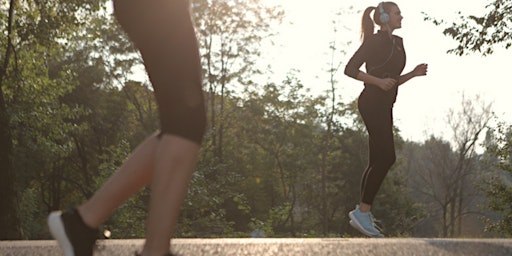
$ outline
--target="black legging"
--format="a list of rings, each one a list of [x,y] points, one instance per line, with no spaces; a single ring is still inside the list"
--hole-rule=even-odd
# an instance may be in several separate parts
[[[114,0],[114,7],[116,18],[140,52],[144,61],[144,64],[154,90],[161,123],[161,134],[172,134],[191,140],[200,144],[205,130],[206,120],[202,87],[202,73],[198,45],[190,15],[188,0]]]
[[[363,174],[361,184],[361,201],[366,204],[372,205],[375,197],[384,179],[390,168],[394,163],[396,159],[393,134],[393,124],[392,105],[384,103],[374,92],[364,89],[358,100],[358,107],[369,134],[369,162],[367,167]]]

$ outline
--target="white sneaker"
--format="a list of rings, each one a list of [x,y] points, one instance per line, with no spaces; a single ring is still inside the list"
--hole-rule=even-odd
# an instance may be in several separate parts
[[[86,226],[76,208],[65,212],[57,211],[50,213],[47,220],[49,229],[51,234],[57,241],[65,256],[92,256],[98,234],[98,230]]]
[[[359,206],[355,206],[357,207],[353,211],[349,212],[349,216],[351,220],[349,223],[355,228],[361,232],[362,233],[370,237],[377,238],[382,238],[384,237],[380,232],[375,226],[374,220],[372,215],[370,212],[364,213],[360,211]]]

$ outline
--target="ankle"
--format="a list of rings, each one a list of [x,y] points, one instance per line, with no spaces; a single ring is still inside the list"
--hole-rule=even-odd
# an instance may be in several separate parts
[[[97,230],[99,227],[99,225],[94,225],[86,218],[87,216],[88,215],[84,214],[84,211],[82,207],[76,207],[76,211],[78,215],[82,221],[82,222],[86,227],[91,229],[93,230]]]
[[[367,213],[371,211],[371,205],[364,203],[361,202],[359,205],[359,208],[360,212],[365,213]]]

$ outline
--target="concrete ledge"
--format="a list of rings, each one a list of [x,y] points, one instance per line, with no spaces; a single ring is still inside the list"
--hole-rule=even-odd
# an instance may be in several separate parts
[[[286,256],[290,255],[297,256],[333,256],[346,255],[379,256],[491,256],[512,256],[512,239],[427,239],[409,238],[405,239],[399,238],[374,239],[356,238],[321,238],[299,239],[290,238],[274,239],[175,239],[172,243],[173,251],[182,256]],[[0,256],[49,256],[62,255],[55,241],[0,241]],[[124,256],[133,255],[142,248],[143,240],[102,240],[97,243],[98,247],[95,252],[95,256]]]

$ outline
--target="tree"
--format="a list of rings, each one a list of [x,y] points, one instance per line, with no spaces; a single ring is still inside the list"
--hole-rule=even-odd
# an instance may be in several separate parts
[[[472,196],[470,195],[467,186],[471,186],[470,179],[475,170],[476,148],[483,132],[489,128],[489,123],[494,116],[491,103],[486,103],[477,96],[473,99],[467,99],[462,95],[461,110],[457,112],[450,111],[448,118],[448,123],[452,129],[453,139],[455,143],[457,159],[453,174],[452,195],[455,201],[451,204],[450,217],[452,225],[451,235],[461,235],[462,223],[462,219],[471,204],[471,200]],[[458,222],[455,225],[455,220]]]
[[[321,189],[322,207],[321,205],[322,213],[322,232],[324,236],[328,234],[329,230],[329,213],[327,195],[327,169],[329,168],[327,165],[328,158],[332,157],[333,151],[331,143],[333,136],[333,131],[335,128],[335,117],[341,117],[345,108],[344,104],[339,102],[336,97],[336,87],[338,84],[336,77],[343,63],[342,61],[338,60],[338,54],[345,55],[345,52],[338,49],[338,43],[335,38],[329,45],[331,59],[328,67],[330,90],[327,92],[329,93],[327,107],[324,116],[326,129],[322,149],[321,160],[322,158],[321,167]],[[333,21],[333,33],[335,37],[337,37],[338,31],[338,25],[336,21]],[[341,16],[342,14],[338,12],[337,16]],[[346,46],[349,43],[345,43]]]
[[[13,187],[17,184],[13,169],[16,161],[14,154],[18,139],[15,134],[16,122],[24,122],[23,117],[32,118],[36,121],[41,118],[45,111],[42,105],[52,99],[52,95],[40,88],[47,86],[54,86],[69,79],[66,74],[51,74],[49,68],[54,60],[60,57],[62,43],[66,38],[79,24],[79,13],[87,14],[98,10],[100,1],[77,2],[69,1],[21,1],[11,0],[0,8],[1,24],[5,32],[0,35],[1,44],[2,58],[0,73],[0,180],[7,183],[2,185],[2,197],[0,215],[0,238],[20,238],[21,234],[19,226],[17,208],[14,203],[18,199],[17,191]],[[28,106],[21,106],[16,104],[24,104],[30,93],[33,99],[31,112],[13,113],[19,110],[29,110]],[[62,91],[56,93],[53,97],[57,97],[70,86],[65,82]],[[40,97],[34,97],[38,92],[44,92]],[[56,110],[52,106],[47,109]]]
[[[512,153],[512,126],[501,123],[497,127],[490,135],[486,153],[488,156],[486,160],[486,164],[490,164],[492,168],[486,177],[484,183],[481,187],[488,199],[487,209],[500,214],[499,218],[496,219],[486,218],[486,231],[499,233],[508,237],[512,237]]]
[[[476,52],[484,56],[493,54],[495,46],[502,46],[507,50],[512,44],[512,38],[511,34],[512,26],[512,1],[508,0],[494,0],[486,6],[486,13],[481,16],[469,15],[462,15],[459,11],[459,19],[444,29],[443,33],[459,42],[457,47],[447,52],[460,55],[468,54]],[[466,143],[457,142],[459,149],[459,162],[458,169],[462,171],[463,166],[466,161],[461,161],[461,157],[466,152],[470,153],[472,149],[471,140],[466,137]],[[446,25],[445,21],[426,16],[425,20],[431,21],[436,25]],[[493,193],[487,193],[489,197]],[[463,205],[459,201],[459,206]],[[491,184],[497,184],[492,181]],[[471,131],[476,133],[476,130]],[[494,154],[499,155],[499,153]]]
[[[11,60],[14,50],[13,38],[15,33],[13,27],[16,4],[16,0],[10,0],[7,14],[0,17],[6,17],[6,36],[1,38],[4,43],[1,59],[4,60],[0,67],[0,194],[3,194],[0,198],[0,227],[2,227],[0,233],[0,239],[17,239],[20,235],[17,228],[18,221],[16,201],[15,180],[12,160],[13,156],[13,147],[11,130],[10,125],[11,116],[8,109],[5,92],[6,89],[5,82],[8,78],[12,64]]]
[[[453,145],[449,142],[432,136],[422,147],[418,149],[415,156],[410,156],[410,169],[413,173],[408,175],[419,199],[427,204],[428,208],[435,209],[430,216],[433,220],[440,219],[438,234],[445,237],[454,237],[462,235],[465,230],[462,230],[464,219],[471,214],[479,214],[473,201],[479,198],[474,184],[479,178],[477,147],[482,134],[488,127],[489,123],[493,116],[491,105],[480,100],[478,96],[474,99],[468,99],[463,95],[460,110],[451,109],[447,115],[447,123],[451,131]]]
[[[269,219],[273,224],[274,230],[278,232],[289,231],[294,237],[300,230],[298,219],[303,219],[298,212],[309,206],[302,196],[304,189],[315,184],[304,184],[304,180],[311,180],[312,175],[316,172],[318,148],[316,139],[318,135],[318,115],[315,107],[321,104],[321,98],[312,98],[304,94],[303,85],[292,73],[280,85],[268,84],[264,87],[263,93],[247,103],[247,110],[244,119],[249,121],[242,126],[242,131],[248,141],[255,145],[266,155],[270,165],[269,172],[261,171],[260,177],[268,177],[267,182],[272,182],[272,200],[267,213]],[[304,143],[308,143],[309,147],[303,147]],[[255,120],[259,125],[253,126]]]
[[[244,86],[252,85],[251,78],[260,72],[256,67],[255,63],[260,54],[260,42],[272,35],[271,25],[282,20],[283,12],[276,8],[263,6],[259,0],[238,0],[234,1],[216,0],[196,0],[192,2],[193,15],[200,45],[208,95],[207,100],[210,114],[209,118],[211,145],[216,161],[223,164],[223,154],[224,132],[225,126],[228,121],[228,115],[225,111],[226,98],[236,89],[242,90]]]
[[[259,0],[238,0],[234,1],[216,0],[199,0],[191,1],[193,18],[197,32],[205,77],[206,102],[208,114],[209,126],[204,139],[198,170],[194,176],[191,185],[191,197],[197,199],[196,204],[185,208],[183,222],[186,222],[181,233],[188,235],[194,235],[194,228],[203,225],[212,225],[212,235],[227,233],[234,225],[241,229],[241,220],[244,216],[246,199],[240,188],[234,189],[244,177],[239,171],[248,169],[241,161],[248,159],[240,150],[248,145],[239,142],[238,134],[239,119],[242,114],[240,106],[244,102],[236,92],[241,93],[247,86],[252,85],[256,86],[252,80],[260,71],[255,64],[260,54],[260,43],[272,35],[271,25],[280,21],[284,13],[276,8],[264,6]],[[206,201],[201,197],[206,195],[211,196],[214,200]],[[199,227],[195,231],[203,235]],[[196,208],[203,206],[203,209]]]
[[[44,229],[44,219],[48,211],[66,205],[71,201],[82,201],[96,186],[92,173],[85,173],[81,176],[69,171],[78,166],[85,170],[90,170],[106,162],[96,161],[103,156],[106,161],[118,161],[119,155],[107,157],[105,151],[117,152],[104,143],[96,145],[104,151],[91,160],[82,153],[92,152],[93,146],[87,146],[75,138],[81,138],[93,124],[86,119],[90,117],[90,110],[84,102],[93,90],[88,85],[103,87],[111,83],[104,79],[106,75],[104,65],[98,56],[103,56],[97,48],[98,37],[114,45],[112,38],[103,38],[102,29],[97,30],[97,25],[112,26],[112,20],[108,20],[103,0],[82,2],[66,1],[13,1],[2,6],[0,10],[1,24],[6,32],[0,35],[2,55],[2,63],[0,75],[0,130],[2,142],[0,142],[0,180],[7,183],[1,186],[2,192],[0,214],[0,239],[39,238],[47,238]],[[116,97],[106,98],[112,103],[116,102]],[[75,157],[81,161],[69,161]],[[91,145],[98,140],[90,140]],[[98,103],[97,108],[105,107]],[[118,137],[110,135],[111,140]],[[116,66],[111,71],[119,70]]]
[[[432,137],[416,150],[412,150],[410,145],[407,150],[409,165],[409,181],[416,198],[421,202],[425,203],[427,208],[431,209],[428,217],[432,219],[431,223],[433,222],[440,226],[441,231],[431,230],[435,235],[449,236],[450,228],[454,223],[449,220],[450,206],[455,203],[452,190],[453,184],[459,177],[452,174],[455,168],[456,158],[450,143],[432,136]],[[432,230],[432,224],[431,227],[425,227]],[[423,235],[429,234],[424,231]],[[440,224],[437,220],[441,219]]]
[[[256,230],[263,230],[266,236],[311,236],[341,234],[349,228],[346,213],[359,193],[358,176],[353,170],[363,170],[366,151],[366,136],[352,104],[336,104],[334,75],[331,76],[332,96],[312,97],[292,71],[284,81],[256,83],[260,71],[254,64],[259,53],[260,41],[272,34],[271,23],[278,22],[282,14],[278,9],[262,8],[259,1],[198,1],[193,2],[206,75],[210,119],[216,124],[210,126],[183,210],[177,235],[181,237],[244,237]],[[1,224],[0,232],[20,232],[14,238],[45,239],[49,237],[45,222],[47,212],[54,209],[75,205],[91,195],[118,167],[129,152],[158,125],[155,103],[149,84],[130,80],[128,76],[133,66],[140,64],[140,59],[111,16],[105,10],[105,1],[53,1],[25,1],[16,7],[10,50],[1,43],[2,53],[12,51],[0,89],[8,120],[7,130],[10,134],[10,149],[14,191],[8,198],[16,203],[6,213],[19,218],[19,224]],[[143,237],[148,191],[144,189],[119,208],[105,224],[116,238]],[[383,186],[382,215],[400,235],[406,229],[396,223],[411,209],[402,198],[401,178],[399,173]],[[0,9],[0,16],[7,24],[8,10]],[[7,173],[2,165],[0,183]],[[7,42],[7,33],[2,33],[0,40]],[[345,124],[354,117],[356,123],[352,126]]]
[[[472,52],[477,52],[485,56],[493,53],[495,45],[503,45],[507,50],[512,44],[512,0],[495,0],[486,6],[487,12],[483,16],[463,15],[459,12],[459,20],[444,29],[443,33],[455,39],[459,45],[455,48],[448,51],[458,55],[468,54]],[[437,25],[445,24],[444,20],[439,20],[429,17],[424,18],[431,21]]]
[[[158,125],[156,106],[152,92],[147,84],[128,80],[128,75],[133,65],[141,62],[127,38],[110,14],[101,12],[87,16],[85,26],[76,31],[67,43],[70,49],[57,65],[56,70],[73,74],[73,80],[76,84],[73,90],[58,99],[65,107],[78,108],[81,112],[65,120],[68,125],[82,128],[63,132],[70,144],[67,154],[55,161],[64,163],[48,173],[61,172],[61,175],[46,175],[50,177],[58,177],[54,180],[39,179],[49,187],[40,193],[44,195],[53,190],[55,194],[63,194],[63,200],[48,205],[48,210],[61,209],[70,205],[75,205],[90,197],[122,163],[126,157],[142,140],[155,131]],[[114,237],[142,237],[144,230],[145,211],[148,201],[148,190],[146,189],[126,202],[105,225],[110,227]]]

